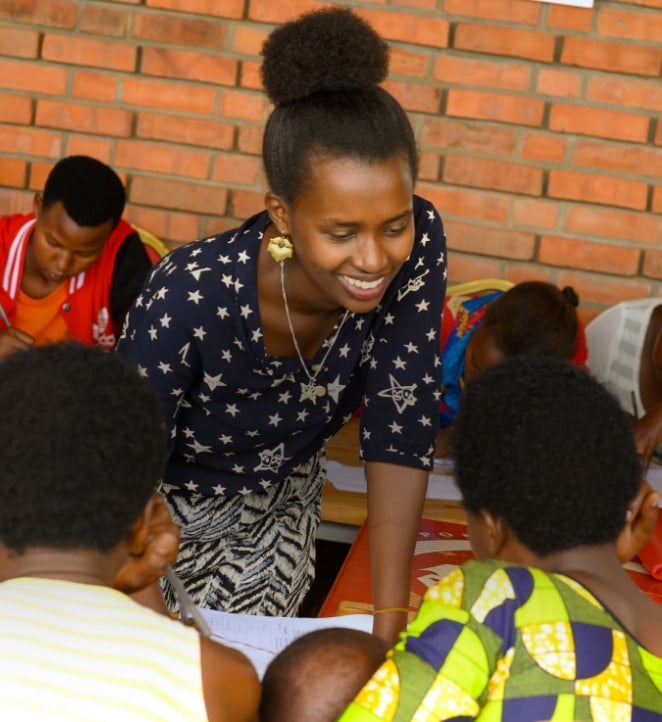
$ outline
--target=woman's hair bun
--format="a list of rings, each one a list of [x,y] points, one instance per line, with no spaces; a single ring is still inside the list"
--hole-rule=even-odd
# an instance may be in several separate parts
[[[262,49],[263,62],[261,69],[262,81],[269,99],[276,105],[287,104],[317,92],[357,89],[375,86],[384,80],[388,73],[389,49],[387,44],[370,25],[349,9],[334,7],[308,13],[275,29],[266,40]]]
[[[562,294],[566,300],[571,306],[576,307],[579,305],[579,299],[578,295],[572,286],[565,286],[562,290]]]

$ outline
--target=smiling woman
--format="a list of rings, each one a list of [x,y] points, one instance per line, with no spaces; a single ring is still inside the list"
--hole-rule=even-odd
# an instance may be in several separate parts
[[[368,480],[375,607],[395,610],[376,616],[376,632],[392,640],[407,620],[397,609],[407,606],[411,556],[433,454],[438,401],[439,321],[446,280],[444,235],[438,213],[430,203],[413,195],[418,160],[412,127],[399,103],[379,85],[388,75],[388,47],[372,28],[348,9],[330,8],[308,14],[275,30],[264,45],[263,81],[274,108],[265,129],[263,155],[268,185],[264,210],[236,229],[173,251],[157,268],[131,312],[118,351],[136,362],[160,397],[171,433],[170,453],[162,488],[183,533],[177,572],[198,604],[213,608],[263,614],[296,614],[310,584],[314,568],[314,545],[325,473],[324,444],[364,401],[360,443]],[[166,585],[166,600],[175,604]]]

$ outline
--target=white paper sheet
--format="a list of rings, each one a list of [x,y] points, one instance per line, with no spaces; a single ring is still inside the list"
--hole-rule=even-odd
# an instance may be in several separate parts
[[[373,620],[371,615],[362,614],[315,618],[271,617],[228,613],[200,608],[201,612],[212,630],[212,638],[228,646],[238,649],[250,658],[261,679],[268,664],[277,653],[299,636],[316,629],[332,627],[342,627],[371,632]]]

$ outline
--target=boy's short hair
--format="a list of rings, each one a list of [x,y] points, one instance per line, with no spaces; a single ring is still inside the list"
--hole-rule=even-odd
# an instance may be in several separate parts
[[[81,155],[67,157],[56,163],[47,178],[43,192],[43,207],[47,208],[57,201],[61,202],[70,218],[79,226],[96,227],[110,220],[115,228],[123,212],[126,200],[125,190],[121,180],[112,168],[97,159]]]
[[[631,425],[615,398],[594,378],[571,363],[551,359],[521,356],[512,358],[486,370],[467,383],[456,425],[454,449],[457,481],[466,510],[475,513],[483,509],[504,520],[525,546],[540,556],[580,546],[614,542],[624,526],[628,505],[638,492],[642,477],[642,467],[636,451]]]
[[[0,542],[18,554],[34,546],[64,549],[83,548],[106,552],[116,546],[126,535],[155,489],[165,464],[166,440],[161,410],[157,398],[131,364],[115,354],[72,343],[64,343],[15,353],[0,362],[0,482]]]

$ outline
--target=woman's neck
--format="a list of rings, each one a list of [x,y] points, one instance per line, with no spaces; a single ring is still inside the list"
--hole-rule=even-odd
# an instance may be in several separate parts
[[[59,580],[104,586],[111,586],[117,571],[117,564],[112,555],[92,550],[55,550],[44,548],[32,548],[19,555],[14,554],[5,550],[0,559],[0,579],[5,580],[21,577],[33,577]]]

